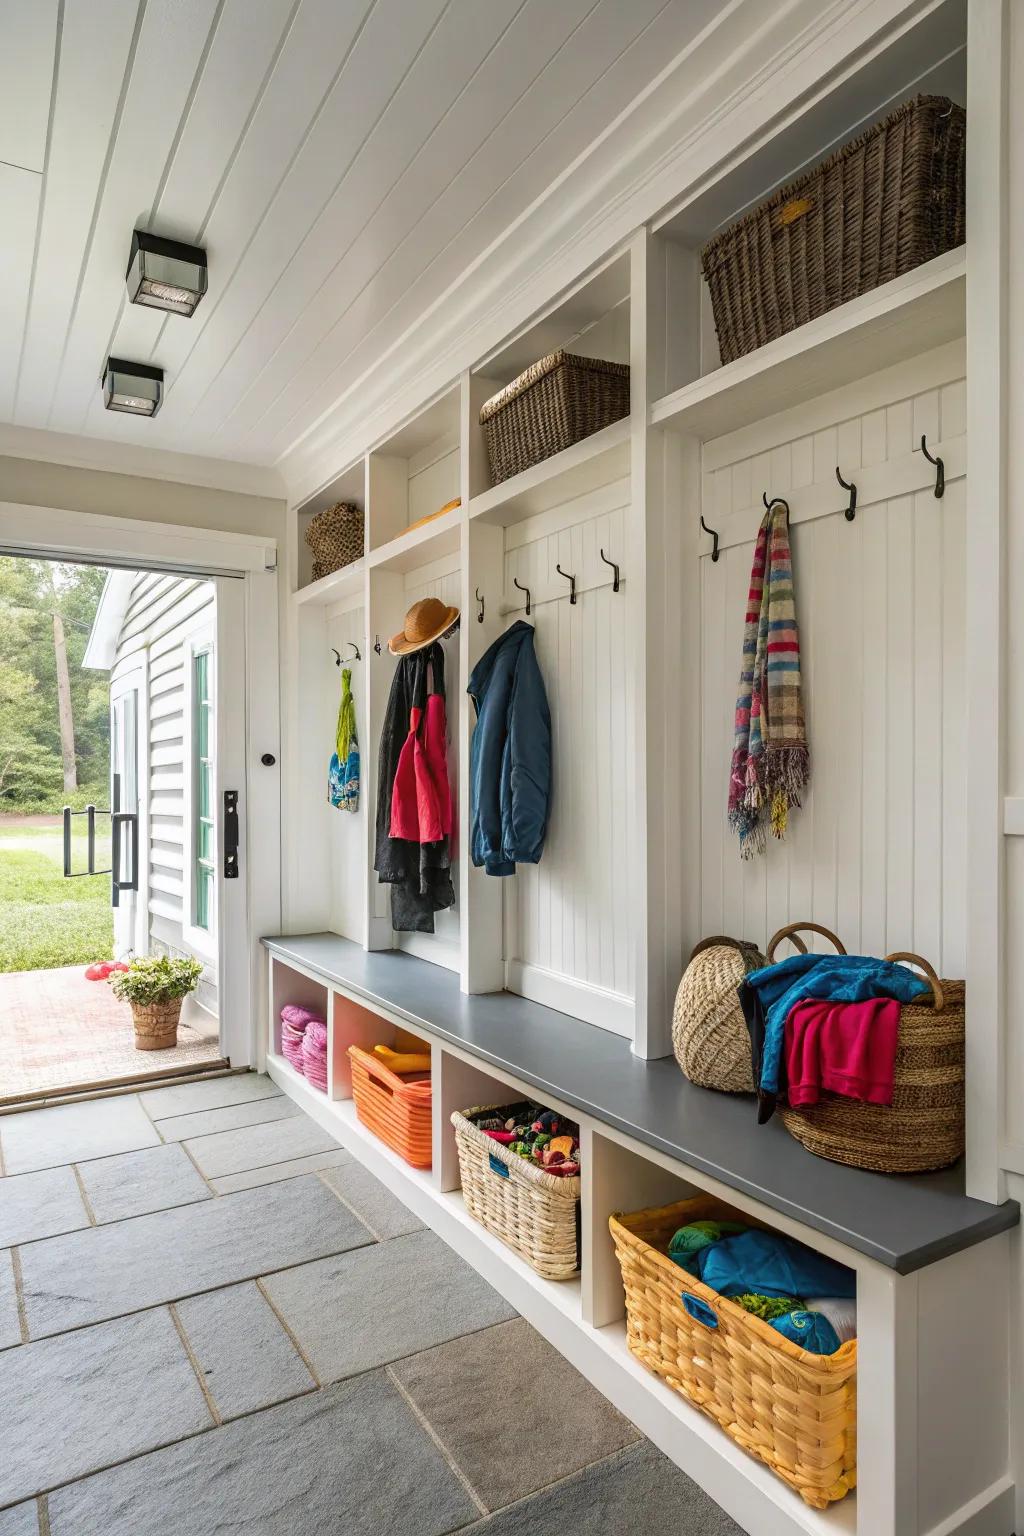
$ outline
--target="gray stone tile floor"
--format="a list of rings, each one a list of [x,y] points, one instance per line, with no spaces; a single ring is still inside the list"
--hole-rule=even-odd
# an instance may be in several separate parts
[[[627,1536],[641,1517],[647,1536],[743,1536],[737,1525],[647,1441],[458,1256],[264,1077],[248,1073],[0,1118],[0,1385],[4,1427],[0,1472],[0,1536],[217,1536],[236,1530],[278,1536],[309,1528],[330,1536],[446,1535],[509,1536],[551,1530],[566,1536]]]

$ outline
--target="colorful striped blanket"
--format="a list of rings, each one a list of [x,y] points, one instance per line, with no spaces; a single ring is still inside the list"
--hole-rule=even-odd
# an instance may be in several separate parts
[[[791,807],[800,807],[800,796],[809,779],[810,764],[802,701],[799,645],[786,503],[777,500],[765,514],[758,533],[748,597],[728,799],[729,822],[739,836],[741,854],[745,859],[765,850],[768,825],[776,839],[784,836]]]

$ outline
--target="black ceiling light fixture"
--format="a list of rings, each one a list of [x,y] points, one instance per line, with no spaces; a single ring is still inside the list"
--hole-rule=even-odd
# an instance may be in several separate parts
[[[163,370],[149,365],[108,357],[103,377],[104,404],[106,409],[146,417],[154,417],[160,407],[163,390]]]
[[[136,229],[133,233],[126,283],[130,302],[137,304],[191,317],[207,289],[207,255],[203,249],[167,239]]]

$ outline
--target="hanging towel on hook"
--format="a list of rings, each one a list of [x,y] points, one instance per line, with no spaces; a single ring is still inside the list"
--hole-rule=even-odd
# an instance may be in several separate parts
[[[358,811],[360,787],[360,764],[354,701],[351,691],[351,669],[342,669],[342,689],[337,722],[335,750],[329,766],[328,798],[331,805],[352,812]]]
[[[802,793],[808,781],[810,765],[802,701],[799,643],[788,524],[788,509],[784,502],[774,502],[762,519],[755,549],[747,605],[728,800],[728,820],[739,836],[741,854],[745,859],[765,850],[767,829],[779,840],[785,836],[790,809],[800,807]]]

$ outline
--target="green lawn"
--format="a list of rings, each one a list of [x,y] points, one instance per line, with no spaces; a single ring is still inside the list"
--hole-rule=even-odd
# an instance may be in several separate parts
[[[0,818],[0,973],[81,964],[112,957],[113,931],[109,876],[65,880],[62,873],[63,851],[61,826],[5,825]],[[85,868],[86,846],[84,835],[75,834],[73,849],[73,868]],[[99,868],[109,868],[109,839],[97,838],[96,861]]]

